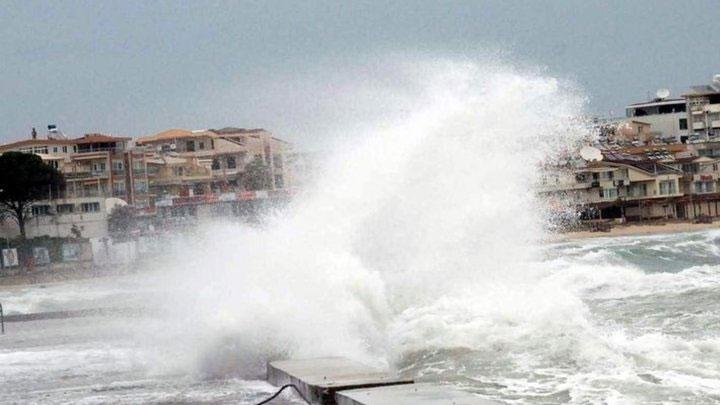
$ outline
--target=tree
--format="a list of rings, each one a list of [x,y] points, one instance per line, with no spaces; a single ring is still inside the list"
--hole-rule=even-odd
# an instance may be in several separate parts
[[[270,188],[270,179],[269,168],[260,157],[255,157],[252,161],[245,166],[245,172],[243,178],[243,184],[246,190],[254,191],[268,189]]]
[[[7,152],[0,155],[0,210],[5,215],[13,219],[18,225],[22,239],[26,238],[25,223],[33,202],[57,197],[59,191],[64,185],[64,179],[61,173],[53,167],[44,163],[40,157],[34,154],[15,152]]]
[[[130,206],[124,205],[126,206],[115,206],[110,213],[108,217],[108,229],[111,234],[121,236],[127,236],[131,231],[135,229],[137,222],[135,215],[135,210]]]

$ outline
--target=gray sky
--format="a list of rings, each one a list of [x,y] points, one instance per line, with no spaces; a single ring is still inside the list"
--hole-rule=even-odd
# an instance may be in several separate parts
[[[292,141],[310,144],[338,128],[327,123],[333,92],[359,71],[371,77],[383,55],[422,54],[472,59],[490,52],[500,52],[514,63],[537,67],[547,74],[577,82],[590,98],[588,108],[591,113],[620,115],[628,102],[641,101],[660,87],[668,87],[676,96],[690,85],[709,82],[713,74],[720,73],[720,4],[718,0],[696,1],[443,1],[310,1],[198,2],[73,1],[5,1],[0,10],[0,143],[27,137],[33,125],[43,133],[47,123],[55,123],[69,135],[97,132],[134,136],[151,134],[171,127],[199,128],[228,126],[265,127]]]

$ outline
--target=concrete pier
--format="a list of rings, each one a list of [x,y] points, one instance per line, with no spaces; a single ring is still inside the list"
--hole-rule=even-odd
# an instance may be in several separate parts
[[[353,389],[336,393],[336,405],[461,405],[498,405],[495,401],[485,400],[469,393],[457,390],[453,387],[439,384],[412,384],[408,385],[381,387],[366,389]]]
[[[491,405],[496,403],[456,389],[450,386],[435,384],[414,384],[412,379],[402,378],[390,373],[341,357],[276,361],[268,363],[267,374],[268,382],[276,386],[294,384],[306,399],[313,404],[323,405]]]
[[[288,384],[295,384],[303,394],[303,396],[314,404],[329,405],[336,405],[335,393],[342,390],[404,384],[412,384],[413,380],[400,378],[387,372],[341,357],[300,360],[275,361],[268,364],[267,377],[270,383],[277,386]]]

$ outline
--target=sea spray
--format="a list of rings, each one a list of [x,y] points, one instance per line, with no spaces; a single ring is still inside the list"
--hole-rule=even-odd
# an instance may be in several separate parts
[[[584,135],[584,127],[576,124],[583,100],[555,79],[515,71],[504,65],[446,61],[398,65],[414,83],[412,109],[332,151],[316,182],[299,192],[289,208],[265,219],[261,227],[211,223],[203,224],[194,236],[176,246],[178,262],[170,276],[182,295],[171,299],[182,301],[201,333],[190,332],[187,341],[200,346],[203,367],[218,361],[217,352],[228,354],[221,346],[235,345],[242,354],[232,359],[238,368],[261,364],[267,357],[341,355],[381,364],[398,362],[405,352],[444,347],[475,347],[483,339],[494,339],[492,331],[506,328],[507,341],[523,337],[520,331],[553,323],[549,313],[563,313],[557,329],[582,320],[582,302],[556,289],[537,291],[532,266],[544,230],[534,186],[541,164],[560,146]]]

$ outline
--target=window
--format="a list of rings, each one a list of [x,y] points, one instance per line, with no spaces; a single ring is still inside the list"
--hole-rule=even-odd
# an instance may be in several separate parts
[[[601,192],[601,197],[605,199],[615,199],[618,197],[618,193],[617,189],[613,188],[610,188],[606,189],[602,189]]]
[[[195,142],[192,140],[190,140],[186,142],[186,151],[190,152],[194,152],[195,150]]]
[[[116,195],[121,195],[125,194],[125,183],[123,182],[114,182],[113,185],[113,193]]]
[[[660,181],[660,194],[663,195],[675,194],[675,182],[671,180],[667,181]]]
[[[274,154],[273,157],[273,164],[276,169],[282,169],[283,167],[283,159],[281,154]]]
[[[219,160],[215,158],[214,160],[213,158],[212,164],[211,166],[212,170],[219,170],[220,168],[220,164]]]
[[[227,168],[231,169],[235,169],[236,167],[236,160],[234,156],[228,156],[227,159]]]
[[[630,195],[633,197],[640,197],[647,196],[647,186],[644,182],[640,184],[635,184],[631,186],[630,191]]]
[[[47,162],[48,164],[56,169],[60,168],[59,167],[58,161],[54,160]]]
[[[67,146],[63,146],[62,149],[63,153],[67,153]]]
[[[112,163],[113,171],[123,171],[124,165],[125,164],[121,161],[113,161]]]
[[[198,147],[200,150],[204,150],[205,148],[204,141],[199,141],[199,143]]]
[[[136,181],[134,185],[135,191],[138,192],[142,193],[147,192],[148,187],[146,182],[144,181]]]
[[[50,215],[50,206],[48,205],[34,205],[36,206],[32,206],[32,212],[33,216],[41,216]]]
[[[184,167],[175,167],[174,170],[174,175],[177,176],[183,176],[184,174]]]
[[[58,214],[70,214],[74,212],[74,205],[72,204],[59,204],[56,206],[56,210]]]
[[[92,170],[94,172],[98,173],[105,172],[106,168],[106,166],[104,162],[95,162],[97,163],[93,163]]]
[[[282,189],[284,186],[283,176],[281,175],[276,175],[274,176],[275,188],[280,189]]]
[[[695,184],[695,192],[698,193],[709,193],[714,192],[714,182],[710,181],[696,181]]]
[[[688,128],[688,123],[686,118],[680,118],[679,121],[679,129],[682,130],[687,130]]]
[[[53,153],[58,153],[58,147],[56,146],[54,147],[53,148]]]
[[[100,210],[100,206],[99,202],[90,202],[88,203],[83,203],[81,204],[81,208],[82,212],[88,213],[91,212],[99,212]]]
[[[46,146],[41,146],[39,147],[35,147],[33,150],[33,152],[37,154],[37,153],[48,154],[48,147]]]

